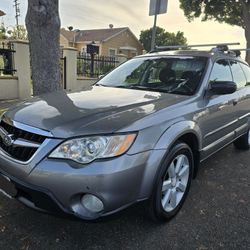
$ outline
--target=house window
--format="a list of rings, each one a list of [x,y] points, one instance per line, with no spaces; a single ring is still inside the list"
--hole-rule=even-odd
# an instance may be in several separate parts
[[[117,52],[117,49],[111,48],[109,48],[109,56],[116,56]]]

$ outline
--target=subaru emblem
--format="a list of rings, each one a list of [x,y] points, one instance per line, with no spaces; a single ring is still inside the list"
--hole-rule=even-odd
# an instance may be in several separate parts
[[[1,137],[3,144],[4,142],[4,145],[9,147],[9,146],[13,145],[14,141],[14,135],[10,134],[1,127],[0,128],[0,139]]]

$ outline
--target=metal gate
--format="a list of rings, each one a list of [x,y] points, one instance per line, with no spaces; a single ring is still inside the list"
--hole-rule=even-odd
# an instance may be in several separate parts
[[[67,89],[67,70],[66,72],[67,62],[66,57],[62,57],[60,61],[61,71],[61,82],[63,89]]]
[[[5,43],[6,42],[2,42],[0,45],[0,76],[3,75],[14,75],[14,74],[16,71],[14,67],[14,60],[13,55],[15,52],[14,47],[13,49],[13,44],[9,42]]]

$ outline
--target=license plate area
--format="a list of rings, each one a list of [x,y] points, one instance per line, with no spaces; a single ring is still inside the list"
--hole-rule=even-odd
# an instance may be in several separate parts
[[[0,174],[0,192],[7,196],[7,197],[12,198],[16,196],[17,194],[17,190],[14,183],[7,177]]]

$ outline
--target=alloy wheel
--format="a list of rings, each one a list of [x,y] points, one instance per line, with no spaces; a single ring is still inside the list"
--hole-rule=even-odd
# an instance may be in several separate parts
[[[188,185],[188,183],[190,172],[190,164],[189,160],[187,156],[183,154],[179,154],[181,155],[176,156],[170,164],[164,179],[162,186],[162,196],[161,203],[163,208],[166,212],[170,212],[172,211],[178,206],[182,199],[184,195]]]

